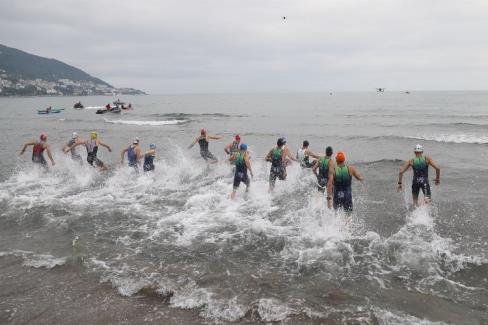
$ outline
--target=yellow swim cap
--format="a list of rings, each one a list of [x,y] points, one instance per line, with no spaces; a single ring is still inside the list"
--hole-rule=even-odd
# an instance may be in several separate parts
[[[97,132],[94,131],[90,133],[91,140],[92,139],[96,139],[97,137]]]

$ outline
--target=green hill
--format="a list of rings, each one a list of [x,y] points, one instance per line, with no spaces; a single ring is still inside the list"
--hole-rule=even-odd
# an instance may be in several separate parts
[[[56,81],[60,79],[69,79],[75,81],[90,81],[97,84],[102,84],[111,87],[109,84],[97,78],[93,77],[79,69],[54,59],[46,58],[24,52],[20,50],[8,47],[0,44],[0,70],[4,70],[11,78],[26,79],[40,79],[48,81]]]

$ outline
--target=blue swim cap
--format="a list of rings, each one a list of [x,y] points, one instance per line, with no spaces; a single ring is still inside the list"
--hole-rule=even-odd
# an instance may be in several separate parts
[[[243,143],[244,144],[240,144],[240,150],[245,151],[247,150],[247,145]]]
[[[151,149],[156,149],[156,145],[152,143],[149,145],[150,150]]]

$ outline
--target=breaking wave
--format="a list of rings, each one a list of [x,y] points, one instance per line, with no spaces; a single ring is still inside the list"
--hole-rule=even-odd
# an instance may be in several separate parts
[[[189,121],[184,119],[180,120],[176,119],[172,120],[168,120],[158,121],[154,120],[150,121],[128,120],[112,120],[104,118],[104,121],[108,123],[115,124],[131,125],[146,126],[154,126],[171,125],[175,125],[187,123]]]
[[[414,136],[405,136],[405,138],[415,139],[422,140],[440,142],[452,143],[463,144],[488,144],[488,136],[483,136],[468,134],[442,134],[440,135],[436,135]]]

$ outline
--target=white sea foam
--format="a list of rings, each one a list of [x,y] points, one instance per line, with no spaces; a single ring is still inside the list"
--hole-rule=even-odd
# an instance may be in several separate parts
[[[422,319],[411,315],[407,315],[400,312],[396,312],[388,311],[378,308],[373,308],[374,313],[380,325],[444,325],[448,323],[437,321],[431,321],[426,319]]]
[[[116,120],[112,120],[105,118],[104,117],[104,121],[108,123],[115,124],[131,125],[146,126],[156,126],[169,125],[173,125],[182,124],[187,122],[187,120],[153,120],[149,121],[133,120],[122,120],[120,119]]]
[[[85,107],[84,109],[91,110],[99,109],[103,109],[106,107],[104,106],[87,106],[89,107]]]
[[[56,266],[60,266],[65,264],[68,258],[64,257],[60,257],[60,258],[45,254],[40,254],[38,255],[33,255],[30,257],[25,259],[24,263],[23,264],[24,266],[28,266],[36,268],[41,268],[41,267],[50,269]]]
[[[37,254],[31,251],[17,250],[12,250],[8,251],[4,251],[0,252],[0,257],[7,256],[15,256],[20,257],[24,260],[23,265],[24,266],[38,268],[45,268],[50,269],[56,267],[54,266],[59,266],[63,265],[67,262],[68,258],[66,257],[56,257],[52,255],[48,254]]]
[[[406,138],[431,141],[451,143],[456,143],[460,144],[464,143],[471,144],[488,144],[488,136],[483,135],[463,134],[441,134],[439,135],[435,135],[413,136],[406,136]]]
[[[275,299],[263,298],[259,300],[258,307],[258,311],[260,316],[262,320],[267,321],[279,321],[283,320],[292,312],[286,304],[279,301]]]
[[[345,216],[328,210],[324,196],[303,199],[303,195],[296,192],[311,186],[315,180],[312,176],[304,176],[298,165],[288,168],[288,181],[277,183],[275,193],[269,194],[267,190],[268,164],[254,160],[255,177],[250,191],[246,196],[242,185],[235,201],[228,199],[233,185],[230,168],[226,162],[207,166],[177,147],[168,147],[168,157],[158,158],[155,172],[136,176],[130,168],[119,167],[107,174],[100,174],[88,166],[80,168],[67,157],[56,157],[57,164],[47,178],[42,170],[35,169],[21,170],[2,184],[0,199],[12,209],[49,206],[70,206],[71,217],[95,213],[105,216],[103,221],[94,220],[96,232],[101,231],[101,238],[114,241],[117,252],[97,253],[98,243],[85,243],[92,249],[86,263],[114,286],[122,296],[130,296],[147,287],[154,288],[159,292],[172,292],[171,305],[180,308],[202,308],[201,315],[209,319],[238,320],[258,301],[258,311],[264,321],[280,321],[301,310],[303,306],[279,300],[260,293],[248,293],[252,297],[232,296],[224,300],[217,285],[196,285],[200,272],[209,268],[189,259],[182,265],[164,265],[166,258],[162,252],[160,266],[146,259],[146,255],[158,254],[157,245],[171,245],[172,250],[180,249],[189,256],[202,245],[215,245],[220,251],[265,250],[271,260],[275,258],[282,262],[284,271],[294,274],[309,270],[319,270],[332,281],[340,281],[344,278],[359,276],[350,271],[357,263],[355,257],[369,261],[367,277],[361,278],[383,288],[390,287],[389,280],[381,275],[393,272],[400,275],[418,272],[429,282],[412,283],[412,287],[424,288],[447,277],[445,265],[450,265],[452,273],[462,269],[466,263],[484,263],[483,260],[454,253],[456,248],[452,241],[435,233],[434,212],[425,206],[408,214],[404,226],[392,235],[385,238],[374,232],[356,232],[357,214],[348,222]],[[67,261],[47,254],[37,258],[30,257],[27,265],[35,267],[53,267]],[[117,224],[107,231],[109,222],[105,217],[117,213]],[[355,251],[354,241],[365,242],[362,252]],[[252,269],[254,279],[259,282],[266,276]],[[224,272],[227,277],[240,276],[238,270]],[[80,237],[76,244],[83,243],[83,234],[76,234]],[[306,310],[311,314],[320,314],[312,309]]]

